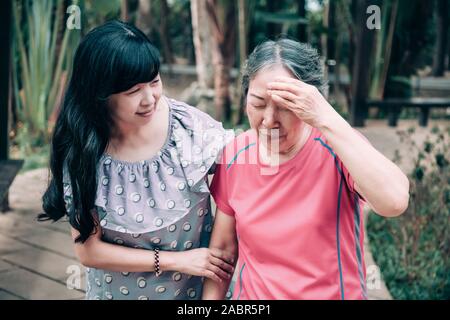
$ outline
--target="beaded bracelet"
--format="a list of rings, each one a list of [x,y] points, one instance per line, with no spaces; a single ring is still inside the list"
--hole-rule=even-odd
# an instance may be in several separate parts
[[[159,262],[159,248],[154,248],[155,260],[155,273],[156,277],[159,277],[162,272],[161,273]]]

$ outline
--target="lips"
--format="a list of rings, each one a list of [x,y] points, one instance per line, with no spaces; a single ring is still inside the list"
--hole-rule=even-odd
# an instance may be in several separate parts
[[[280,132],[267,130],[261,130],[260,133],[260,135],[273,139],[280,139],[285,137],[287,135],[285,134],[280,134]]]
[[[138,115],[141,116],[150,116],[154,111],[154,109],[152,109],[142,112],[135,113]]]

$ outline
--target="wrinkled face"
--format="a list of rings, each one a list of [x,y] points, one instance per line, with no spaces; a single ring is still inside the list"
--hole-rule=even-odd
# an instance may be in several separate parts
[[[151,82],[138,84],[125,91],[110,95],[108,101],[108,105],[111,111],[111,115],[115,125],[141,126],[147,123],[152,119],[162,94],[162,84],[159,73]]]
[[[290,77],[296,79],[289,70],[280,65],[262,68],[250,82],[246,100],[246,107],[251,127],[257,131],[261,142],[270,150],[274,145],[278,145],[278,152],[282,154],[287,152],[293,148],[300,139],[303,126],[303,122],[291,111],[283,107],[277,105],[267,94],[267,84],[280,76]]]

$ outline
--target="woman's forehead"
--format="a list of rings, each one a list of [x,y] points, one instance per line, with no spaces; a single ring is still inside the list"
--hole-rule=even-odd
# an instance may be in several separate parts
[[[258,71],[255,75],[250,81],[250,85],[257,86],[266,86],[270,82],[274,81],[278,77],[289,77],[295,79],[297,79],[290,70],[283,65],[277,64],[278,65],[273,65],[265,67]]]

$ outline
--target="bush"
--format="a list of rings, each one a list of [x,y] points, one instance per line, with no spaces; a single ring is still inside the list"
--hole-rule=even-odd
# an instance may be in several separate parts
[[[450,127],[443,131],[436,127],[420,148],[416,145],[412,136],[415,130],[402,131],[398,133],[402,143],[409,146],[409,155],[415,156],[413,169],[409,175],[410,183],[410,202],[407,211],[400,217],[387,219],[374,214],[369,215],[367,227],[371,248],[375,261],[379,265],[388,288],[394,299],[450,299],[450,172],[449,168],[450,138]],[[401,160],[397,151],[397,163]]]

